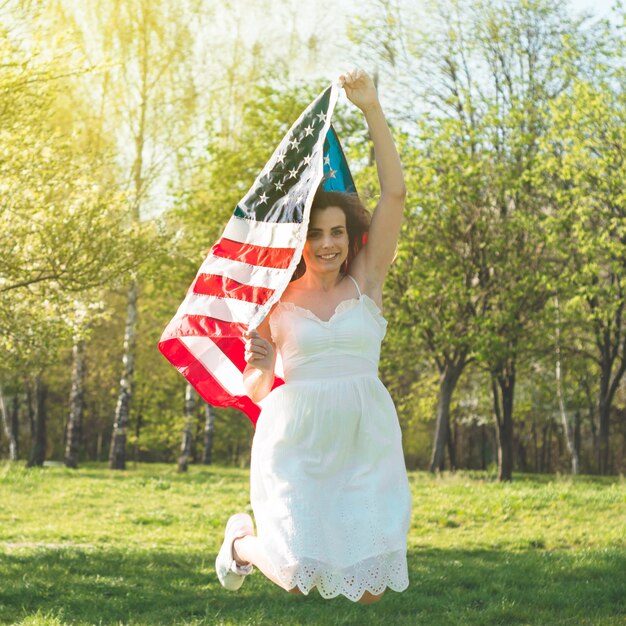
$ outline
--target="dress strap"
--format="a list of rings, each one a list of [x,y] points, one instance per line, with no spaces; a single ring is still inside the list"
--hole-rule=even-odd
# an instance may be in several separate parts
[[[346,275],[351,279],[355,286],[357,290],[359,298],[362,296],[360,289],[356,280],[349,274]]]

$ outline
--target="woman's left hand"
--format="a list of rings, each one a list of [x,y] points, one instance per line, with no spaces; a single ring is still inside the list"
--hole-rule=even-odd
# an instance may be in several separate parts
[[[378,104],[378,95],[374,83],[367,73],[360,69],[356,69],[339,76],[340,83],[345,90],[348,98],[353,104],[363,111],[370,107]]]

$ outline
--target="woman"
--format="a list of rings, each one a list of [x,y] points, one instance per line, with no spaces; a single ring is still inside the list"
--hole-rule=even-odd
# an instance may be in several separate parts
[[[380,600],[386,587],[402,592],[408,585],[406,543],[411,505],[397,416],[391,398],[377,376],[379,352],[387,324],[381,314],[383,281],[396,249],[406,194],[400,162],[371,78],[360,70],[339,77],[349,99],[364,113],[374,145],[381,196],[368,228],[369,216],[357,200],[347,194],[318,191],[312,206],[307,239],[303,251],[304,274],[291,282],[278,303],[257,330],[248,334],[244,380],[248,395],[262,406],[251,452],[251,502],[259,532],[255,535],[251,517],[243,513],[230,517],[216,565],[218,576],[225,588],[238,589],[254,565],[279,586],[293,593],[307,593],[315,587],[326,598],[342,594],[354,601],[369,603]],[[272,391],[277,350],[282,356],[286,383]],[[362,244],[367,230],[367,245]]]

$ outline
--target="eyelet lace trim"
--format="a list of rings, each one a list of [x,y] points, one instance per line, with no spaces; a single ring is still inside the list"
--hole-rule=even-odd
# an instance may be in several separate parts
[[[388,587],[395,591],[403,591],[409,586],[406,557],[406,552],[403,550],[374,556],[341,570],[316,560],[303,558],[297,563],[278,568],[278,577],[287,589],[299,588],[302,593],[308,594],[315,586],[322,597],[327,599],[342,595],[355,602],[367,591],[374,595],[379,595]]]

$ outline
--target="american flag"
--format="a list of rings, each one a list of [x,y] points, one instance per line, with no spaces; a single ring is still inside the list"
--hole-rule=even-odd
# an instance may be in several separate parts
[[[159,343],[159,350],[193,386],[202,398],[210,404],[223,407],[233,406],[243,411],[255,425],[261,408],[246,395],[242,379],[245,367],[243,334],[249,329],[256,328],[280,298],[299,262],[306,237],[311,205],[316,191],[321,182],[326,190],[355,191],[354,184],[336,134],[331,125],[331,118],[338,95],[338,85],[332,84],[311,103],[289,130],[247,193],[238,204],[221,237],[210,250],[177,312],[164,331]],[[277,374],[274,387],[284,383]]]

